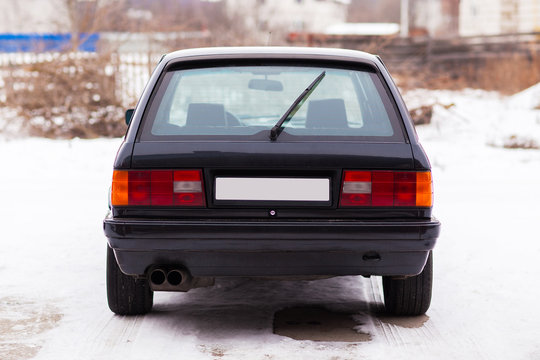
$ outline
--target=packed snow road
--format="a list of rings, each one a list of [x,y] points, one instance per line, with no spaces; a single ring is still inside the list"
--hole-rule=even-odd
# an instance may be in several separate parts
[[[380,280],[348,277],[309,281],[256,281],[248,279],[218,280],[215,287],[196,289],[186,293],[156,293],[154,311],[149,315],[131,318],[115,316],[107,308],[105,294],[105,242],[100,222],[105,215],[112,162],[119,140],[59,141],[36,139],[0,140],[2,167],[0,193],[0,223],[2,227],[0,242],[0,359],[270,359],[540,359],[540,341],[538,335],[540,317],[538,277],[540,273],[540,242],[538,236],[540,189],[540,150],[505,149],[495,146],[512,136],[528,136],[540,141],[540,111],[515,107],[517,102],[494,94],[473,92],[453,93],[428,93],[411,94],[420,98],[433,95],[440,102],[453,102],[453,107],[436,106],[434,123],[418,130],[433,164],[436,202],[434,212],[444,225],[435,253],[435,274],[432,306],[425,316],[414,318],[388,318],[382,311]]]

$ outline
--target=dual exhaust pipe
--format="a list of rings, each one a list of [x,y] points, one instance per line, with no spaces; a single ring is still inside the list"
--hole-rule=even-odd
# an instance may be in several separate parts
[[[156,286],[160,286],[166,283],[173,286],[178,286],[184,281],[185,283],[190,275],[186,271],[177,269],[171,270],[166,273],[164,269],[157,268],[150,271],[150,282]]]
[[[212,286],[214,283],[214,278],[206,277],[193,277],[186,269],[178,268],[168,269],[164,267],[152,267],[148,273],[148,280],[153,291],[187,291],[193,288]]]

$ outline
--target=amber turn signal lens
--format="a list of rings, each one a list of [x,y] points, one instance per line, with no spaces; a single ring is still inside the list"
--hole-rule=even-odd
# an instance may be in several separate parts
[[[431,172],[418,172],[416,176],[416,207],[431,207],[433,204],[433,196],[432,179]]]
[[[128,171],[115,170],[113,173],[113,178],[111,192],[111,204],[114,206],[121,206],[128,205],[129,201],[128,193],[128,179],[129,175]]]

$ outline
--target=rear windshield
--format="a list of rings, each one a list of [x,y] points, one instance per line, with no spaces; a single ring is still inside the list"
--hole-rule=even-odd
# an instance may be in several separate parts
[[[177,139],[194,140],[207,139],[268,140],[271,129],[287,111],[294,102],[315,79],[325,71],[324,77],[296,111],[284,124],[278,140],[325,140],[348,139],[355,140],[404,141],[395,110],[378,76],[374,72],[334,68],[295,66],[270,66],[234,66],[188,69],[169,71],[165,74],[145,116],[141,140],[164,140]]]

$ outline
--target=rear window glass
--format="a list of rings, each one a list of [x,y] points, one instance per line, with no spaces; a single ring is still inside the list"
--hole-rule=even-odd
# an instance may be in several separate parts
[[[230,66],[169,71],[165,74],[145,116],[141,140],[167,140],[171,138],[198,139],[241,139],[245,140],[268,139],[271,128],[275,125],[307,87],[324,71],[325,76],[288,121],[284,123],[284,128],[278,140],[325,139],[329,138],[356,139],[403,140],[396,113],[378,76],[373,72],[333,68],[294,66],[270,66]]]

